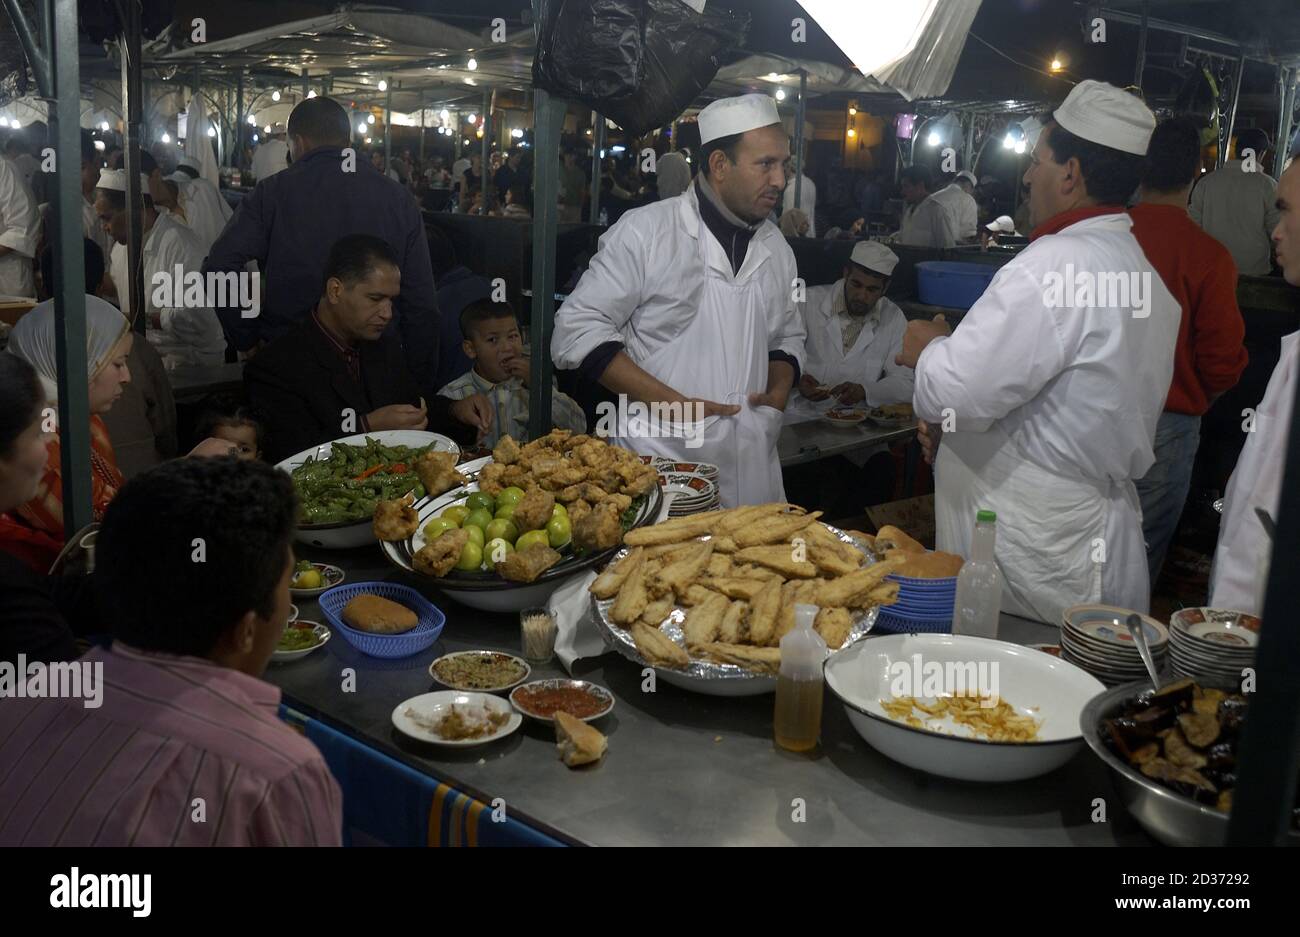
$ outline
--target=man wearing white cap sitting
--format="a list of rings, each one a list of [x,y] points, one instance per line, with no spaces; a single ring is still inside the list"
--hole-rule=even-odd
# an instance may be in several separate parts
[[[177,171],[165,177],[156,162],[147,153],[141,163],[150,183],[149,192],[156,208],[167,212],[197,234],[205,256],[232,216],[233,211],[213,184],[198,174],[201,168],[197,159],[189,156],[181,157]]]
[[[1170,382],[1182,310],[1135,240],[1124,204],[1139,182],[1155,116],[1139,99],[1114,86],[1090,80],[1076,85],[1039,136],[1026,177],[1034,229],[1031,244],[1000,270],[953,334],[942,320],[909,322],[899,363],[915,366],[915,405],[928,455],[935,453],[937,547],[968,555],[977,510],[993,509],[998,519],[997,560],[1004,576],[1003,611],[1051,623],[1058,622],[1065,607],[1098,601],[1144,612],[1149,608],[1149,583],[1139,504],[1134,482],[1154,464],[1153,440]]]
[[[957,241],[973,242],[977,235],[978,207],[973,195],[976,182],[974,174],[966,170],[959,172],[951,183],[933,194],[933,199],[941,204],[949,213],[953,221]]]
[[[998,245],[1000,236],[1013,237],[1021,237],[1020,233],[1016,229],[1015,221],[1008,215],[1002,215],[984,225],[980,234],[982,247],[986,248],[991,245]]]
[[[776,226],[766,219],[782,195],[789,145],[772,97],[752,94],[715,101],[698,114],[702,145],[697,179],[682,195],[627,212],[601,238],[598,252],[557,316],[551,349],[557,368],[574,369],[631,403],[615,441],[641,453],[717,464],[724,506],[783,500],[784,492],[776,447],[788,394],[796,381],[804,349],[804,328],[792,297],[796,268],[792,251]],[[670,409],[665,404],[687,414],[688,423],[672,421]]]
[[[170,368],[179,365],[218,365],[224,361],[226,340],[215,313],[204,305],[190,305],[185,298],[184,281],[188,273],[200,273],[205,252],[195,233],[168,213],[157,211],[148,192],[148,178],[141,173],[142,209],[142,252],[144,303],[149,326],[145,334]],[[95,210],[101,222],[114,241],[112,278],[118,292],[119,306],[129,319],[133,317],[129,304],[129,273],[127,257],[127,206],[125,169],[106,169],[101,172],[95,195]],[[173,303],[178,292],[182,299],[180,306]],[[176,289],[178,277],[182,288]]]
[[[862,405],[873,407],[912,401],[914,372],[894,362],[900,352],[907,321],[901,309],[883,295],[899,257],[878,241],[860,241],[855,245],[841,277],[833,285],[808,287],[803,311],[806,330],[806,359],[798,387],[800,395],[792,401],[786,422],[795,422],[794,415],[809,419],[833,407]]]

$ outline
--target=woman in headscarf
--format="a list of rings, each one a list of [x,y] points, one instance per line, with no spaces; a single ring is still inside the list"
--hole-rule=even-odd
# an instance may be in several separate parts
[[[100,416],[108,411],[122,394],[122,385],[130,381],[127,359],[133,338],[127,320],[115,307],[100,298],[85,296],[91,451],[92,501],[93,517],[97,522],[124,481],[117,467],[109,436]],[[64,544],[61,446],[59,438],[49,442],[43,474],[32,499],[0,515],[0,548],[24,560],[35,572],[46,573]],[[13,327],[7,351],[26,361],[35,369],[46,399],[46,430],[50,430],[58,392],[54,303],[50,300],[36,306]]]
[[[782,234],[788,238],[808,236],[809,228],[809,220],[807,214],[803,209],[791,208],[784,211],[781,216],[779,226]]]
[[[687,190],[691,181],[691,168],[684,156],[678,152],[668,152],[658,158],[656,169],[658,197],[662,200],[678,196]]]

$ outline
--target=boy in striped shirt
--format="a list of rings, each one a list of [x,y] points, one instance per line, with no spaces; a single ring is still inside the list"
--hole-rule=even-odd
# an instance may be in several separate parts
[[[496,417],[481,442],[491,449],[504,434],[521,443],[528,439],[530,361],[523,353],[523,345],[513,308],[509,303],[496,303],[483,298],[470,303],[462,311],[460,321],[464,351],[473,363],[471,370],[446,385],[438,392],[439,396],[460,400],[479,393],[487,396]],[[560,391],[552,380],[552,422],[556,428],[568,429],[577,434],[586,433],[586,416],[577,402]]]

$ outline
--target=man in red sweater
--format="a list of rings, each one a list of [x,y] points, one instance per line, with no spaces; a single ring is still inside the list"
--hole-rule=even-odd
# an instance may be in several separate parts
[[[1228,250],[1191,220],[1187,210],[1190,189],[1200,169],[1199,128],[1189,117],[1174,117],[1159,124],[1151,137],[1139,202],[1130,209],[1135,236],[1148,259],[1183,309],[1175,353],[1173,378],[1154,441],[1156,462],[1136,484],[1141,504],[1150,575],[1154,587],[1184,507],[1199,441],[1200,420],[1215,398],[1236,384],[1247,363],[1243,319],[1236,300],[1237,268]]]

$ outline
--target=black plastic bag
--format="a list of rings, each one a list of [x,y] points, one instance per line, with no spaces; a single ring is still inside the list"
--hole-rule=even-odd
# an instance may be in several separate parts
[[[635,136],[672,122],[715,77],[724,53],[743,44],[749,23],[749,15],[711,9],[711,3],[701,15],[679,0],[542,0],[538,46],[533,63],[533,84],[557,96],[585,103]]]

